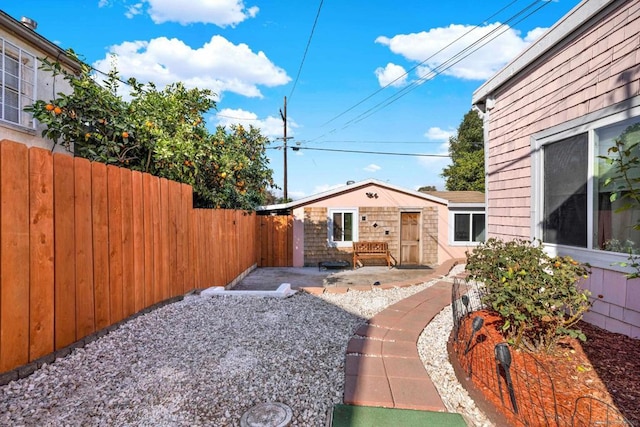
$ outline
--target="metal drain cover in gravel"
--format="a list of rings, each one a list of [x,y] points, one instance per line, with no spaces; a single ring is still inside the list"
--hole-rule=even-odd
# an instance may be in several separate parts
[[[292,411],[287,405],[277,402],[269,402],[255,405],[242,415],[240,422],[241,427],[284,427],[288,426],[292,418]]]

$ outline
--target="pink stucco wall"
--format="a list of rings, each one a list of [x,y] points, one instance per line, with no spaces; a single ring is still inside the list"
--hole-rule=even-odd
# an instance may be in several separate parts
[[[304,266],[304,207],[344,208],[383,207],[397,207],[408,210],[426,207],[437,207],[438,211],[438,264],[450,258],[463,258],[468,246],[452,246],[448,244],[448,210],[447,205],[408,194],[372,184],[358,189],[308,203],[293,210],[294,221],[293,232],[293,265],[297,267]],[[375,193],[378,197],[368,197],[366,193]]]

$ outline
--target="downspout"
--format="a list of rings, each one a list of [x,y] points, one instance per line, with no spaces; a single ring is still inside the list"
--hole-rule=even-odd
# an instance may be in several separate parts
[[[489,237],[488,232],[489,190],[488,186],[489,180],[488,172],[489,156],[489,135],[490,111],[495,107],[495,101],[492,95],[488,95],[484,100],[473,105],[472,108],[480,115],[483,120],[484,159],[485,193],[485,240]]]

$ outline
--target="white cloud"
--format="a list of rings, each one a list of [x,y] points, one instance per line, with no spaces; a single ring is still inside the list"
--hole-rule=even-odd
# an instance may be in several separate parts
[[[381,168],[381,167],[375,164],[370,164],[362,169],[368,172],[376,172],[380,170]]]
[[[143,14],[142,13],[143,3],[136,3],[136,4],[129,6],[127,6],[127,13],[126,11],[125,15],[127,18],[131,19],[137,15]]]
[[[246,7],[243,0],[192,0],[188,1],[164,0],[144,0],[149,5],[148,12],[152,20],[158,24],[166,22],[177,22],[183,25],[194,23],[214,24],[221,27],[233,27],[247,19],[255,17],[260,9],[256,6],[250,7]]]
[[[142,83],[152,82],[161,88],[168,84],[180,81],[190,88],[210,89],[220,97],[224,91],[232,92],[248,97],[262,97],[258,85],[272,87],[286,84],[291,80],[284,70],[271,62],[263,52],[254,52],[245,44],[234,44],[217,34],[201,47],[192,48],[179,39],[162,37],[144,41],[128,41],[111,47],[105,58],[94,63],[94,67],[106,73],[111,69],[112,58],[115,59],[115,65],[123,78],[134,77]]]
[[[455,134],[455,130],[444,130],[438,127],[432,127],[423,135],[430,141],[448,141],[450,137]]]
[[[393,87],[400,87],[406,85],[407,77],[405,69],[401,66],[392,63],[388,63],[385,67],[380,67],[375,70],[375,74],[378,79],[379,83],[381,87],[385,87],[389,85]]]
[[[219,110],[216,115],[217,125],[224,126],[229,126],[233,124],[240,124],[245,127],[252,126],[260,130],[261,134],[271,139],[280,138],[283,136],[283,123],[281,118],[270,116],[263,119],[258,119],[258,116],[254,113],[240,109],[227,109]],[[288,121],[287,136],[293,136],[295,133],[295,129],[299,127],[289,116]],[[299,151],[295,153],[301,153]]]
[[[474,80],[483,80],[489,78],[529,45],[545,29],[537,28],[529,33],[523,38],[518,31],[508,27],[499,28],[501,24],[495,23],[476,28],[472,26],[453,24],[447,27],[434,28],[420,33],[400,34],[390,38],[383,36],[377,37],[376,42],[389,47],[392,52],[403,56],[408,60],[416,62],[424,62],[417,71],[418,75],[422,78],[433,78],[438,71],[461,79]],[[475,42],[480,42],[469,49],[473,50],[490,38],[492,40],[463,59],[470,51],[461,52]],[[482,41],[478,41],[484,36],[488,37]]]
[[[99,0],[98,5],[99,8],[105,7],[109,5],[110,4],[109,0]]]
[[[544,28],[538,27],[528,32],[524,40],[528,43],[532,43],[534,42],[545,33],[547,32],[548,28]]]

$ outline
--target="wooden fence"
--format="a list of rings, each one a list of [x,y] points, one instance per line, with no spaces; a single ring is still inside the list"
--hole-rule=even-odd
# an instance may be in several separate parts
[[[256,222],[258,229],[258,239],[259,245],[257,249],[258,255],[258,267],[289,267],[293,266],[293,215],[283,215],[281,216],[258,216]]]
[[[192,187],[138,172],[59,154],[3,140],[0,144],[0,374],[51,353],[157,303],[193,290],[213,286],[224,286],[257,262],[257,237],[256,216],[239,211],[192,209]]]

